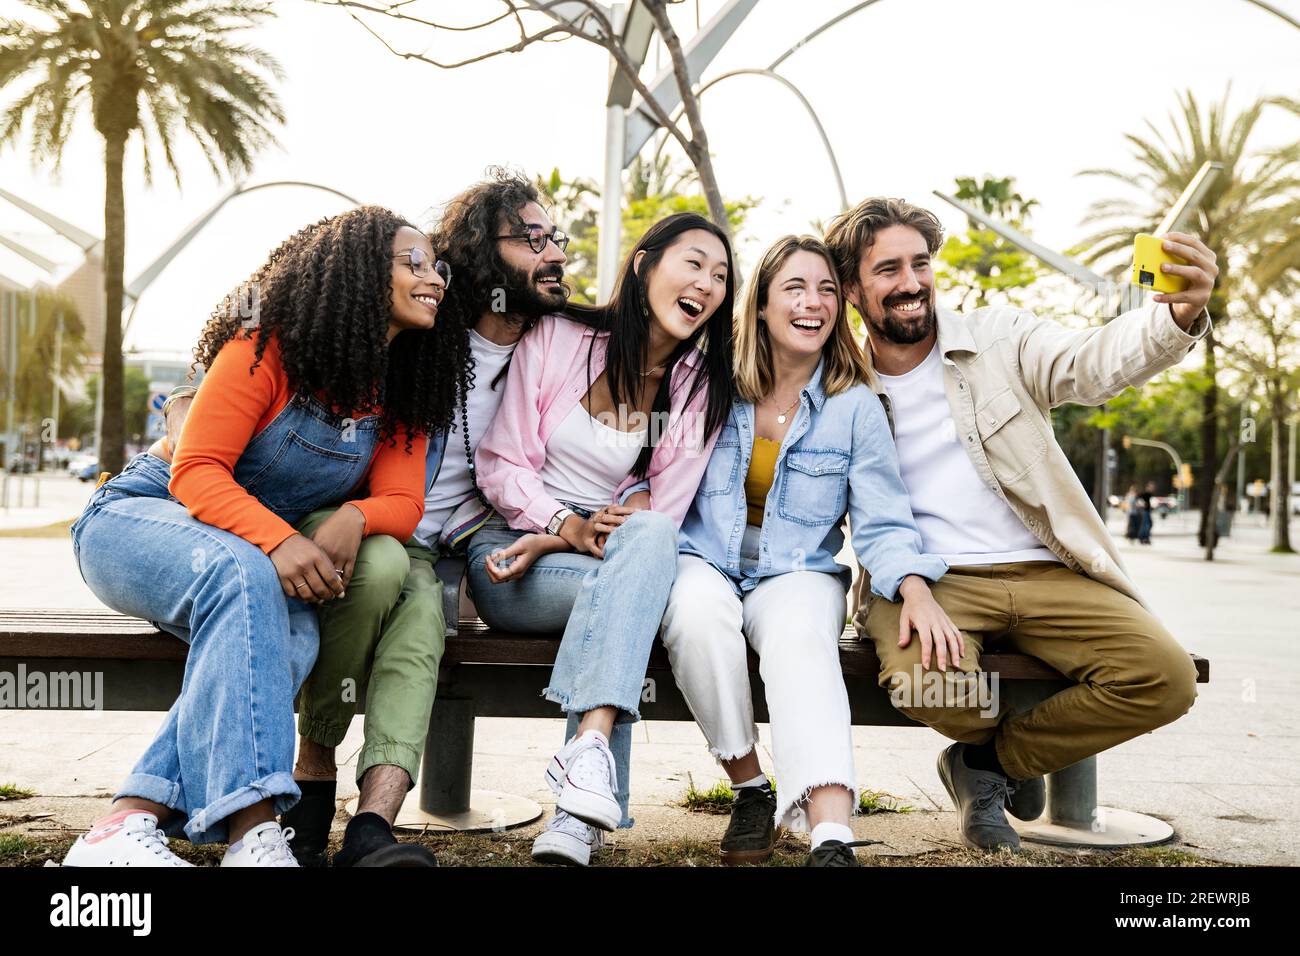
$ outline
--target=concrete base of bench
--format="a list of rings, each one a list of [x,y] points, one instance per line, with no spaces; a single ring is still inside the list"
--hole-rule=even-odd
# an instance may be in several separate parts
[[[472,699],[444,698],[440,694],[433,707],[418,781],[405,801],[394,823],[397,828],[420,832],[437,831],[475,832],[499,831],[532,823],[543,814],[542,806],[532,800],[498,791],[471,789],[475,704]],[[358,799],[347,803],[346,810],[351,815],[356,814]]]
[[[539,804],[523,798],[471,790],[474,717],[560,717],[558,707],[540,697],[558,646],[559,638],[504,634],[475,621],[460,621],[456,634],[447,639],[419,783],[407,801],[423,813],[412,825],[453,829],[499,829],[531,822],[541,815]],[[179,693],[188,646],[145,622],[107,611],[0,610],[0,673],[76,673],[102,676],[103,695],[97,707],[108,710],[168,710]],[[1168,841],[1173,829],[1157,819],[1097,805],[1095,757],[1048,775],[1047,819],[1018,825],[1025,839],[1057,845],[1118,847]],[[841,641],[841,662],[854,725],[919,726],[894,708],[887,693],[878,686],[879,663],[872,647],[847,629]],[[999,675],[999,690],[1015,711],[1024,711],[1073,684],[1035,658],[991,650],[981,656],[982,669]],[[694,720],[672,677],[664,647],[656,645],[649,662],[641,707],[644,720]],[[755,721],[767,721],[765,697],[755,657],[750,658]],[[1208,661],[1194,656],[1199,682],[1208,682]],[[46,709],[83,709],[47,701]]]
[[[1048,804],[1043,819],[1024,823],[1007,816],[1024,840],[1048,845],[1068,847],[1117,848],[1161,844],[1174,840],[1175,834],[1172,825],[1152,816],[1098,805],[1096,758],[1092,757],[1046,776]]]

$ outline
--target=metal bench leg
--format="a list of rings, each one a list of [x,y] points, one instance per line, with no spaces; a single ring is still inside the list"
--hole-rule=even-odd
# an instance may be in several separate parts
[[[476,832],[505,829],[533,822],[542,815],[542,807],[534,801],[502,792],[471,789],[475,711],[473,700],[439,698],[433,706],[419,780],[406,799],[395,821],[395,828],[422,831]],[[348,803],[349,812],[355,812],[356,800]]]
[[[1017,829],[1024,840],[1059,846],[1100,847],[1123,847],[1164,843],[1174,839],[1173,827],[1161,820],[1147,815],[1097,805],[1097,788],[1096,757],[1090,757],[1047,776],[1047,819],[1017,825]]]

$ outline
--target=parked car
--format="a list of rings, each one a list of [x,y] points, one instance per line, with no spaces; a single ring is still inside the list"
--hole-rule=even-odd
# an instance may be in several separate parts
[[[33,473],[36,469],[36,461],[34,456],[25,455],[20,452],[16,452],[9,458],[7,470],[11,474],[28,474]]]
[[[83,466],[76,476],[83,482],[87,482],[95,479],[101,471],[99,462],[95,461]]]
[[[78,477],[86,467],[97,463],[97,458],[95,455],[86,453],[76,453],[70,457],[66,466],[66,473],[72,477]]]
[[[1176,496],[1153,496],[1151,502],[1153,510],[1163,518],[1169,514],[1177,512],[1178,508],[1178,500]]]

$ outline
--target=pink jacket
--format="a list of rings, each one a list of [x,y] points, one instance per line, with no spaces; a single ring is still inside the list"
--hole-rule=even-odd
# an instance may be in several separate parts
[[[550,436],[588,391],[587,357],[594,336],[590,373],[593,381],[604,371],[606,332],[599,332],[559,315],[547,315],[521,339],[513,355],[501,405],[474,455],[479,488],[514,530],[544,531],[552,516],[564,506],[547,493],[538,474],[546,459],[546,445]],[[677,363],[672,377],[670,412],[651,457],[647,474],[652,510],[668,515],[680,527],[701,480],[718,434],[703,436],[708,387],[698,390],[689,405],[683,406],[696,369],[702,368],[702,353],[696,349]],[[640,480],[630,474],[616,490],[619,498]]]

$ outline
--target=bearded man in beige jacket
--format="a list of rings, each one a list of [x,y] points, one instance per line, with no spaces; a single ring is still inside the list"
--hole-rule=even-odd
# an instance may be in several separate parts
[[[899,605],[873,596],[865,573],[858,580],[854,621],[859,633],[873,642],[881,662],[880,681],[901,711],[956,741],[939,757],[939,773],[959,812],[963,840],[972,847],[1019,849],[1019,840],[1004,811],[1026,820],[1040,816],[1045,802],[1044,775],[1180,718],[1194,704],[1196,674],[1189,655],[1144,606],[1103,523],[1054,437],[1049,410],[1066,402],[1097,405],[1177,364],[1209,330],[1208,301],[1218,271],[1213,253],[1195,236],[1170,232],[1163,247],[1187,265],[1166,265],[1165,271],[1188,280],[1184,292],[1153,296],[1152,304],[1125,313],[1101,327],[1075,331],[1017,308],[987,306],[962,315],[936,308],[932,259],[942,243],[942,226],[932,213],[900,200],[872,198],[836,218],[826,232],[847,296],[865,318],[882,401],[895,432],[901,471],[926,551],[943,557],[951,568],[932,591],[961,632],[961,637],[933,645],[900,627]],[[980,649],[993,643],[1042,660],[1077,683],[1023,713],[988,706],[987,690],[978,688]]]

